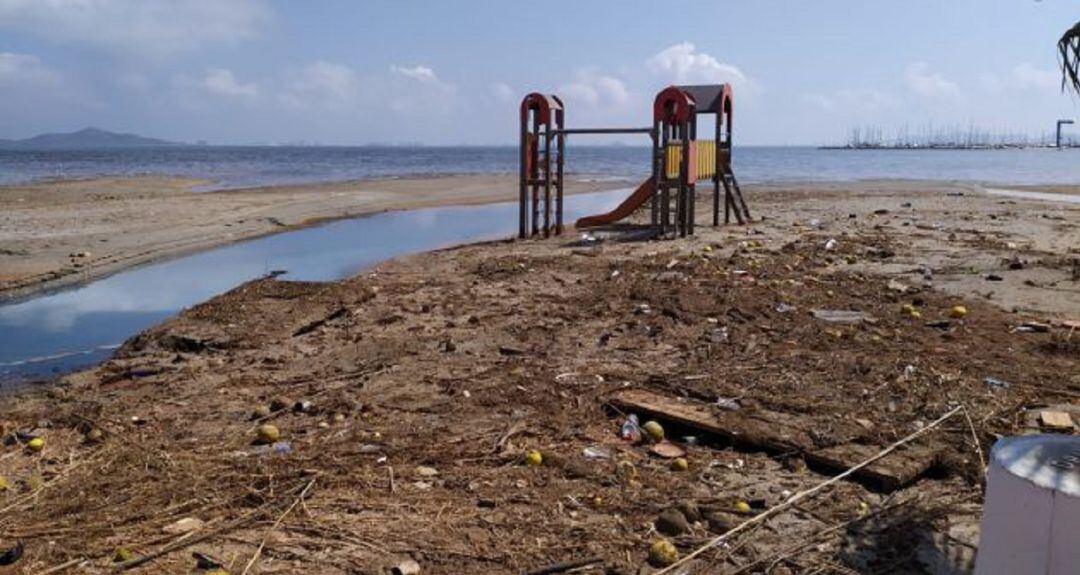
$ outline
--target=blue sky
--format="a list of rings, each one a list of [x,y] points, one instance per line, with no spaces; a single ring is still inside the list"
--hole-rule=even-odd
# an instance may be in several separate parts
[[[541,90],[564,96],[571,125],[647,125],[652,95],[665,84],[731,82],[736,90],[736,142],[748,144],[820,144],[844,140],[853,126],[876,125],[888,132],[954,125],[1035,133],[1051,130],[1055,118],[1080,116],[1080,100],[1060,92],[1054,49],[1059,34],[1080,18],[1080,6],[1061,0],[835,0],[681,1],[471,2],[263,0],[0,0],[0,137],[12,138],[92,126],[180,140],[225,143],[315,142],[329,144],[418,141],[433,144],[515,144],[516,106],[526,91]]]

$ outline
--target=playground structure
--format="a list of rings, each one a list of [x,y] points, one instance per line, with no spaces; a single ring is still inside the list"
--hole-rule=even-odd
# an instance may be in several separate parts
[[[579,219],[575,227],[588,228],[613,224],[631,215],[646,202],[650,202],[650,222],[662,235],[673,234],[684,237],[694,232],[697,182],[705,179],[713,182],[713,226],[719,225],[720,187],[724,188],[724,222],[729,223],[732,213],[740,225],[749,221],[750,215],[731,166],[733,103],[733,93],[730,84],[695,86],[669,86],[658,93],[653,104],[653,125],[649,127],[581,128],[565,128],[565,106],[557,96],[531,93],[521,103],[519,237],[559,235],[563,232],[564,180],[566,137],[570,135],[608,134],[648,134],[652,142],[652,173],[631,195],[612,211]],[[698,117],[701,113],[716,115],[714,140],[698,139]]]

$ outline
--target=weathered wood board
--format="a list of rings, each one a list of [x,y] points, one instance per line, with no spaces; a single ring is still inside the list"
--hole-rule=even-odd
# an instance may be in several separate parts
[[[723,410],[702,402],[676,398],[640,389],[626,389],[615,393],[610,400],[611,405],[627,413],[631,412],[684,425],[729,440],[735,445],[775,453],[801,454],[809,466],[822,471],[839,473],[878,453],[883,447],[850,442],[818,450],[809,434],[818,424],[812,416],[779,412],[762,409],[744,410]],[[855,479],[880,489],[891,490],[911,483],[924,474],[933,465],[938,451],[930,447],[917,445],[893,453],[854,474]]]

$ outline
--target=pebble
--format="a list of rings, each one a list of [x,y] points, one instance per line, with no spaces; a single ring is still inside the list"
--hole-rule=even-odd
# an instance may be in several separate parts
[[[665,510],[660,514],[654,523],[657,531],[663,534],[671,536],[678,536],[689,532],[691,527],[687,519],[679,509],[673,507]]]

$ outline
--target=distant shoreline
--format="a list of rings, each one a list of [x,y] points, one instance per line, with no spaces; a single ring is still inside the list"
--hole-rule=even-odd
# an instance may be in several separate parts
[[[1015,150],[1057,150],[1080,149],[1080,146],[1065,146],[1059,147],[1051,145],[1006,145],[979,146],[951,145],[913,146],[863,145],[858,146],[850,145],[828,146],[818,146],[817,150],[837,150],[870,151],[884,150],[891,151],[992,151]]]

